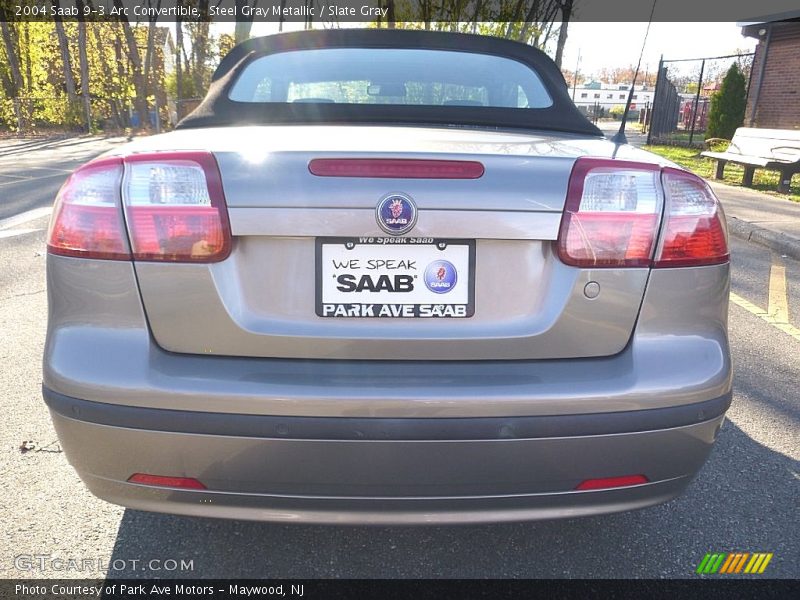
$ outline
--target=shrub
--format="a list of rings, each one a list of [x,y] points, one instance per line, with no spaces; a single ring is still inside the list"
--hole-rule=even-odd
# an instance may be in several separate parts
[[[730,68],[724,78],[720,89],[712,96],[708,119],[708,126],[706,132],[706,138],[717,138],[732,139],[736,129],[741,126],[744,120],[746,101],[746,79],[735,62]]]

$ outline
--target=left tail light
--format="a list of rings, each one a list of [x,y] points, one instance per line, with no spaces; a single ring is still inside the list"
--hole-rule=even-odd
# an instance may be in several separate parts
[[[57,195],[48,231],[47,246],[50,253],[65,256],[117,260],[127,260],[131,259],[120,200],[120,192],[123,173],[123,163],[121,158],[109,158],[94,161],[83,166],[71,174]]]
[[[213,156],[206,152],[160,152],[94,161],[80,168],[73,174],[59,193],[52,218],[48,242],[49,251],[54,254],[109,259],[131,259],[143,261],[211,263],[223,260],[231,253],[232,239],[219,169]]]

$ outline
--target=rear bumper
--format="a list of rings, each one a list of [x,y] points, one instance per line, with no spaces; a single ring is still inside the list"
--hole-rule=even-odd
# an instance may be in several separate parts
[[[645,507],[669,500],[680,493],[705,462],[730,402],[730,394],[708,401],[677,407],[592,415],[417,419],[276,417],[168,410],[105,404],[67,397],[44,388],[44,393],[65,454],[92,492],[103,499],[132,508],[189,515],[314,523],[459,523],[543,519],[601,514]],[[210,489],[203,491],[172,490],[125,482],[136,472],[197,478]],[[651,483],[602,491],[575,491],[581,480],[643,473]]]
[[[402,523],[502,521],[598,514],[633,509],[669,500],[686,486],[706,460],[730,399],[731,365],[727,336],[728,265],[690,269],[664,269],[652,271],[635,330],[625,350],[613,356],[556,360],[509,361],[285,359],[174,354],[157,346],[150,334],[130,262],[95,261],[49,256],[50,315],[43,365],[45,396],[66,455],[92,491],[101,498],[133,508],[204,516],[327,523]],[[125,483],[135,473],[199,478],[209,489],[202,492],[150,487]],[[651,483],[606,491],[575,491],[584,479],[644,474]]]

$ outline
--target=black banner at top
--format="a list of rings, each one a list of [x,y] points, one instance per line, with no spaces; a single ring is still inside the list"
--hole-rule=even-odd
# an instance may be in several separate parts
[[[319,27],[350,23],[367,23],[417,22],[435,29],[436,22],[537,22],[546,23],[563,21],[580,22],[648,21],[653,7],[652,0],[0,0],[0,21],[40,21],[65,20],[110,21],[126,19],[130,22],[158,21],[163,22],[208,20],[214,22],[296,22]],[[760,22],[800,18],[796,0],[694,0],[657,0],[652,20],[666,22]]]

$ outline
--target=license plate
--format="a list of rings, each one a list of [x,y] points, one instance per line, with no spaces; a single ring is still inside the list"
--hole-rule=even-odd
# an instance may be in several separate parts
[[[474,283],[475,241],[427,238],[364,237],[360,238],[316,238],[316,314],[321,317],[398,318],[466,318],[474,315]]]

